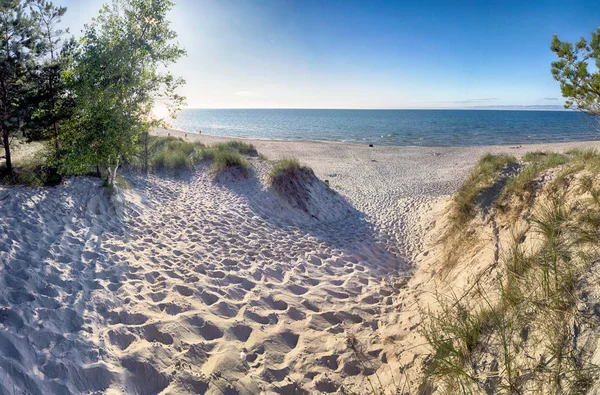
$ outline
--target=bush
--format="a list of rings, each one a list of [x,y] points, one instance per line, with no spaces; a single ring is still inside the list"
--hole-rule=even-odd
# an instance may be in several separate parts
[[[40,145],[41,148],[37,148],[26,154],[26,156],[14,160],[13,175],[7,175],[4,166],[0,166],[0,184],[11,185],[21,185],[29,187],[54,186],[58,184],[62,181],[62,177],[59,173],[57,168],[49,157],[47,149]]]

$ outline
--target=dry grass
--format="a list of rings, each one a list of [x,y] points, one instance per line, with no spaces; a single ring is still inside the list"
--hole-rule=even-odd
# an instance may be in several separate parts
[[[460,228],[474,217],[476,213],[476,200],[485,190],[491,188],[504,168],[511,163],[517,162],[515,157],[507,155],[496,155],[488,154],[481,158],[453,199],[451,210],[450,219],[453,229]]]
[[[284,159],[279,161],[275,162],[270,172],[268,182],[275,192],[285,199],[293,206],[305,212],[309,212],[310,199],[310,192],[308,186],[317,181],[313,171],[308,167],[302,165],[295,159]]]
[[[449,393],[586,393],[599,371],[576,340],[579,332],[587,325],[586,311],[581,311],[582,299],[577,287],[594,262],[600,258],[600,155],[594,151],[573,151],[566,154],[534,153],[523,156],[525,162],[520,172],[509,179],[498,198],[512,211],[511,204],[522,205],[522,195],[528,193],[529,228],[525,233],[513,235],[512,240],[502,252],[496,280],[482,285],[479,277],[464,295],[438,296],[439,310],[422,312],[424,319],[422,331],[432,350],[426,371],[426,380],[435,382]],[[487,159],[486,168],[476,167],[466,186],[458,201],[467,203],[479,188],[494,182],[487,177],[496,172],[502,161]],[[546,170],[556,171],[552,181],[540,182],[539,177]],[[539,242],[539,247],[525,249],[525,234]],[[468,220],[472,212],[464,211],[461,218]]]
[[[13,174],[9,176],[6,172],[5,164],[0,165],[0,184],[9,185],[21,185],[29,187],[54,186],[60,183],[63,180],[56,167],[52,165],[49,152],[50,152],[45,143],[40,142],[28,143],[15,144],[13,155]]]

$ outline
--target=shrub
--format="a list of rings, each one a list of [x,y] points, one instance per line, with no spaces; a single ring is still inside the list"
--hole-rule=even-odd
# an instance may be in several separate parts
[[[0,184],[11,185],[21,185],[29,187],[54,186],[58,184],[62,181],[62,177],[59,173],[56,167],[49,158],[48,152],[44,148],[40,148],[30,153],[25,157],[19,158],[14,160],[13,174],[6,174],[4,167],[0,167]]]

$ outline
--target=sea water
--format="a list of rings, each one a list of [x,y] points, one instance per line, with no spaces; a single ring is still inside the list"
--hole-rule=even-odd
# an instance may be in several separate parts
[[[598,140],[600,136],[579,113],[572,111],[467,110],[338,110],[316,109],[186,109],[179,114],[172,127],[189,132],[238,137],[346,142],[383,145],[414,146],[461,146],[507,144],[513,145],[535,143],[581,141]]]

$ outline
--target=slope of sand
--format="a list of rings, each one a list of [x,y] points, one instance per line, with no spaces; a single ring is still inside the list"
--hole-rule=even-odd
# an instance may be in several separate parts
[[[388,328],[414,328],[406,297],[406,281],[423,252],[423,237],[447,196],[454,191],[483,152],[517,152],[507,147],[447,148],[370,147],[345,144],[254,140],[256,147],[269,158],[296,157],[313,168],[320,179],[328,179],[334,193],[313,190],[319,218],[305,214],[278,198],[264,183],[270,164],[253,158],[253,171],[248,179],[214,182],[204,169],[182,178],[127,176],[133,186],[115,206],[97,179],[77,178],[51,189],[0,188],[0,393],[73,393],[90,392],[155,394],[160,393],[305,393],[347,391],[364,393],[380,382],[390,386],[402,376],[391,376],[399,361],[385,339],[411,335],[407,333],[390,333]],[[187,134],[210,144],[220,138]],[[590,144],[553,145],[553,150]]]

